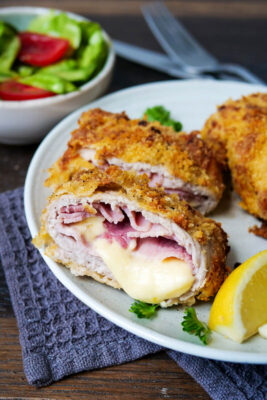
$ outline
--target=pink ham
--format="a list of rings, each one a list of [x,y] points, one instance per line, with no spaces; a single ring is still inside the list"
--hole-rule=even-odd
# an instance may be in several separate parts
[[[60,212],[60,220],[65,224],[70,224],[74,223],[79,222],[90,216],[90,214],[84,210],[84,208],[82,204],[78,204],[76,205],[72,205],[61,207]]]
[[[190,203],[191,202],[196,202],[200,204],[205,200],[207,199],[207,196],[196,194],[195,194],[191,191],[185,190],[182,188],[177,187],[173,187],[173,182],[172,180],[157,173],[151,173],[149,177],[150,181],[149,186],[153,187],[162,186],[164,187],[165,192],[170,193],[175,193],[179,195],[180,199],[182,199]]]
[[[136,250],[138,253],[143,255],[148,258],[154,258],[158,260],[158,261],[162,261],[172,257],[178,258],[183,260],[193,267],[192,261],[192,257],[186,252],[186,250],[175,241],[163,237],[153,238],[144,238],[140,240]]]
[[[173,221],[141,208],[132,201],[116,193],[110,192],[104,193],[100,192],[92,196],[77,198],[72,195],[64,195],[49,204],[47,208],[46,227],[49,234],[56,244],[53,254],[55,260],[60,260],[64,264],[70,266],[72,273],[79,276],[86,275],[92,276],[98,279],[115,287],[120,287],[112,273],[105,263],[91,240],[99,238],[104,238],[109,241],[117,241],[121,247],[129,250],[133,255],[159,261],[163,261],[173,257],[184,261],[191,266],[194,278],[194,282],[190,290],[178,299],[168,299],[163,305],[164,307],[193,298],[205,282],[207,271],[212,261],[212,245],[201,246],[189,233]],[[81,228],[75,223],[89,218],[93,216],[103,217],[104,232],[100,229],[100,234],[96,237],[85,234],[86,224]],[[89,206],[97,211],[91,214],[87,213]]]
[[[113,209],[111,207],[109,204],[101,203],[96,203],[95,205],[94,203],[94,208],[98,210],[99,212],[108,222],[116,224],[119,222],[123,221],[124,217],[124,215],[120,208],[118,207],[117,207]]]
[[[181,200],[182,199],[190,203],[194,201],[199,203],[205,199],[208,197],[206,197],[201,195],[197,195],[187,191],[181,189],[165,188],[165,191],[168,193],[177,193]]]
[[[148,258],[154,258],[161,261],[170,257],[173,257],[184,260],[190,264],[193,268],[192,261],[192,257],[188,255],[188,254],[183,247],[178,245],[176,241],[161,236],[155,237],[151,237],[140,238],[140,232],[134,232],[134,228],[128,223],[130,222],[126,220],[116,225],[105,221],[104,225],[105,225],[106,232],[100,236],[110,240],[116,240],[123,248],[127,248],[133,239],[132,232],[136,233],[135,238],[138,238],[138,242],[135,242],[135,245],[131,244],[132,249],[134,249],[133,253],[137,252],[143,255]],[[156,233],[156,228],[152,234],[152,235]],[[148,231],[146,234],[148,235]]]
[[[102,215],[105,219],[104,223],[105,233],[100,236],[110,241],[115,240],[124,248],[128,248],[131,243],[131,248],[133,252],[140,253],[149,258],[155,258],[161,261],[170,257],[174,257],[185,260],[193,267],[192,258],[183,247],[179,245],[162,225],[150,222],[143,216],[141,212],[137,212],[130,210],[125,206],[121,208],[118,206],[112,209],[109,204],[101,203],[94,203],[93,207],[98,211],[98,215]],[[76,232],[72,235],[72,229],[70,224],[80,221],[91,216],[86,212],[81,204],[64,206],[60,210],[59,220],[61,223],[59,230],[61,234],[65,234],[77,240]],[[84,237],[81,237],[83,244],[86,245]],[[73,228],[75,232],[75,224]]]
[[[130,211],[127,207],[124,207],[123,209],[130,221],[131,226],[136,230],[139,231],[146,232],[150,230],[152,226],[152,225],[149,221],[145,219],[141,212]]]
[[[202,213],[205,214],[211,211],[217,204],[219,199],[216,199],[211,192],[207,191],[207,188],[195,186],[187,182],[183,182],[180,178],[169,175],[158,165],[157,171],[155,166],[151,166],[145,163],[127,163],[114,157],[108,158],[99,164],[98,160],[95,157],[96,150],[90,149],[85,149],[80,150],[81,157],[93,163],[94,165],[103,170],[107,169],[111,165],[116,165],[125,170],[129,170],[134,169],[137,174],[146,174],[149,179],[149,187],[162,187],[166,193],[175,193],[179,195],[180,199],[187,201],[193,207],[197,209]]]
[[[128,233],[128,237],[135,238],[140,237],[144,238],[145,237],[158,237],[162,236],[170,238],[169,237],[169,232],[161,225],[156,223],[152,223],[150,229],[145,231],[138,231],[134,230],[134,231]]]
[[[150,173],[149,176],[150,180],[149,185],[151,187],[163,186],[164,178],[163,176],[158,173]],[[142,171],[147,174],[149,173],[146,171]]]
[[[127,220],[124,221],[117,224],[111,223],[107,221],[103,222],[106,230],[106,232],[100,236],[111,241],[114,239],[124,248],[127,248],[131,239],[128,235],[129,232],[134,231],[134,230],[131,226]]]

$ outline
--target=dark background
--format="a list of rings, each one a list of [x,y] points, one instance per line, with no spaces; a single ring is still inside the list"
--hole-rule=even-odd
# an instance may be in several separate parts
[[[125,399],[160,399],[164,398],[179,399],[209,399],[209,397],[197,383],[163,353],[148,357],[126,365],[77,374],[47,388],[37,390],[28,385],[23,372],[17,327],[3,274],[0,269],[0,399],[13,399],[17,398],[30,399]],[[242,1],[228,0],[181,0],[165,2],[170,8],[200,42],[205,47],[221,61],[242,64],[267,82],[267,0],[246,0]],[[152,49],[161,50],[141,17],[140,6],[143,2],[137,0],[129,1],[123,0],[111,1],[107,0],[89,1],[78,0],[36,1],[0,1],[0,7],[30,5],[57,8],[82,14],[100,22],[111,37]],[[0,192],[23,186],[28,166],[37,145],[15,147],[0,144]],[[117,58],[114,76],[108,93],[131,86],[149,82],[173,79],[165,75]]]

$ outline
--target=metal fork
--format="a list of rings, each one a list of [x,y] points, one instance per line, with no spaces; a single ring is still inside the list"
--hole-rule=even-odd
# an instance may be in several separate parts
[[[199,44],[177,19],[175,18],[164,4],[160,2],[154,2],[142,7],[142,11],[146,21],[154,35],[162,47],[172,60],[187,72],[192,74],[209,73],[228,73],[237,76],[243,80],[251,83],[266,84],[262,80],[240,65],[221,63]]]

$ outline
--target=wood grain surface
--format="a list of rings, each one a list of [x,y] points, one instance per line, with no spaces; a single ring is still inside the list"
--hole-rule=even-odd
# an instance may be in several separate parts
[[[254,18],[265,19],[267,15],[266,0],[231,0],[225,1],[215,0],[168,0],[164,3],[178,16],[190,16],[205,17],[234,18],[238,19],[243,18]],[[24,5],[33,6],[39,5],[44,7],[55,8],[59,8],[63,10],[75,12],[83,14],[104,15],[112,16],[117,15],[140,15],[140,8],[144,3],[148,3],[151,1],[135,0],[102,0],[98,1],[70,0],[44,0],[40,1],[32,0],[28,0],[26,4],[24,0],[0,0],[0,6],[14,6]]]
[[[209,396],[194,380],[162,352],[128,364],[78,374],[64,379],[46,388],[37,389],[28,385],[23,370],[18,331],[2,269],[0,268],[0,399],[86,399],[90,400],[121,399],[125,400],[140,399],[144,400],[171,399],[199,399],[208,400]],[[266,0],[219,0],[215,1],[198,0],[165,1],[170,8],[207,49],[222,61],[241,63],[267,82],[267,59],[266,44],[267,26],[266,22],[267,10]],[[77,12],[99,21],[112,37],[149,48],[159,50],[158,46],[141,16],[140,6],[144,1],[106,0],[91,1],[75,0],[28,0],[26,5],[43,6]],[[0,145],[0,192],[23,186],[27,168],[37,145],[20,147]],[[171,79],[167,76],[118,58],[113,80],[108,92],[143,83]],[[0,0],[0,7],[25,5],[25,0]]]

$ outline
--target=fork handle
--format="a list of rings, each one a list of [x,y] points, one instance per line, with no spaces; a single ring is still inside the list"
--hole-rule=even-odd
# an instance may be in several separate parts
[[[221,64],[220,67],[222,68],[222,72],[226,72],[234,74],[238,76],[244,80],[250,83],[266,85],[266,83],[262,80],[249,71],[245,68],[239,65],[233,64]]]
[[[190,73],[196,73],[194,74],[205,73],[219,73],[223,74],[224,73],[233,74],[240,78],[242,80],[246,82],[257,84],[266,85],[266,82],[265,82],[259,78],[242,66],[237,64],[230,64],[226,63],[224,64],[218,63],[214,66],[206,66],[196,67],[188,66],[184,67],[185,70]]]
[[[226,74],[231,74],[235,76],[243,81],[256,84],[266,85],[266,82],[265,82],[259,78],[242,66],[237,64],[217,63],[216,65],[208,66],[198,66],[180,65],[180,68],[183,68],[187,72],[191,74],[200,75],[198,74],[212,73],[221,74],[220,77],[222,79],[229,79]]]

